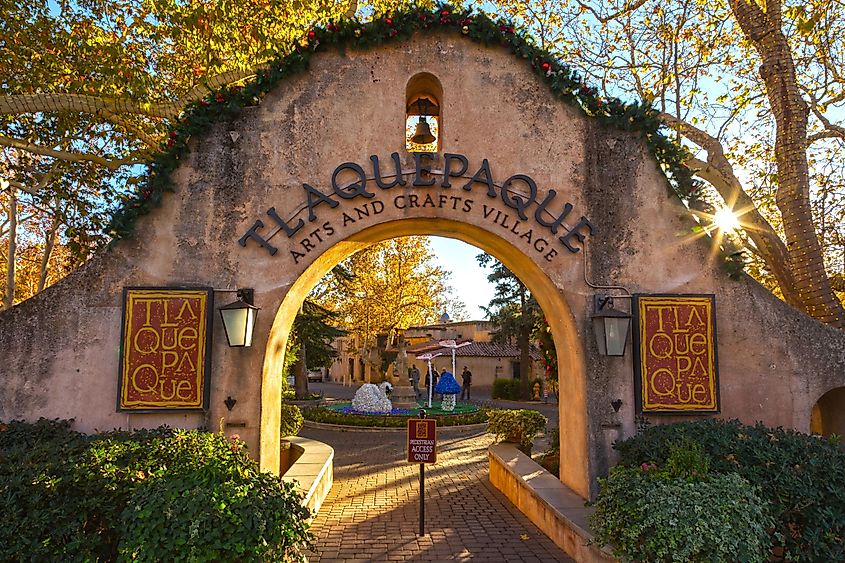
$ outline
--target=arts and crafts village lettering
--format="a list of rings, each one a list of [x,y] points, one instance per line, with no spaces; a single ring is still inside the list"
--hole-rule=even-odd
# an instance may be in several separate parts
[[[323,191],[303,182],[303,204],[291,219],[284,219],[273,206],[266,211],[269,221],[258,219],[238,241],[244,247],[250,239],[274,256],[279,250],[270,241],[280,230],[295,242],[289,253],[296,264],[326,239],[333,237],[337,231],[361,220],[381,214],[389,204],[398,210],[436,208],[465,214],[479,213],[482,219],[517,236],[530,249],[550,262],[559,252],[554,246],[555,239],[570,253],[580,252],[579,246],[593,230],[591,222],[583,216],[569,224],[567,220],[574,209],[572,203],[556,203],[557,192],[552,188],[539,202],[537,185],[531,177],[524,174],[511,175],[500,184],[494,182],[490,162],[485,158],[472,176],[467,174],[471,164],[463,154],[444,153],[442,170],[433,170],[432,165],[438,160],[438,155],[427,153],[414,153],[414,169],[409,171],[402,171],[399,154],[394,152],[390,158],[392,163],[388,171],[383,170],[381,161],[375,154],[369,158],[372,174],[368,176],[363,166],[349,161],[337,166],[331,177],[331,191]],[[354,204],[351,208],[343,207],[340,218],[333,221],[318,218],[321,207],[338,208],[343,200]],[[434,192],[391,194],[385,193],[394,188],[408,186],[416,188],[440,188]],[[474,194],[477,187],[483,188],[487,203],[478,203]],[[307,219],[298,215],[307,209]]]

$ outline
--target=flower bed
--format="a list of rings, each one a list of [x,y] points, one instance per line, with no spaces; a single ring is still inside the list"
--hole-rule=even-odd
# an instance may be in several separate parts
[[[340,403],[327,407],[319,407],[303,408],[303,415],[305,420],[327,424],[368,427],[405,427],[409,417],[418,415],[419,411],[415,409],[393,409],[390,415],[385,414],[362,413],[353,411],[350,403]],[[436,419],[438,426],[457,426],[486,423],[487,419],[487,413],[493,409],[471,405],[460,404],[453,412],[447,413],[436,407],[431,409],[425,408],[428,417]]]

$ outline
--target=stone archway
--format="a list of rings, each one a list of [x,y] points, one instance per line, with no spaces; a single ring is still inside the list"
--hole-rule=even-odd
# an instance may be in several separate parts
[[[455,238],[471,244],[494,256],[517,274],[536,298],[547,317],[557,349],[560,386],[566,393],[559,403],[559,424],[561,440],[561,451],[567,453],[561,464],[561,480],[578,493],[588,497],[590,488],[587,411],[587,389],[584,357],[574,316],[565,298],[543,270],[520,250],[494,233],[471,224],[447,219],[408,218],[379,224],[359,232],[353,236],[328,248],[310,265],[290,288],[278,308],[269,333],[262,372],[260,450],[261,465],[265,469],[278,471],[280,384],[284,353],[291,325],[302,302],[310,290],[332,267],[358,250],[387,239],[413,235],[431,235]]]
[[[827,436],[834,434],[841,435],[845,435],[845,387],[839,387],[825,392],[813,406],[811,414],[810,429],[812,433]]]
[[[241,435],[268,469],[277,465],[278,379],[271,375],[283,355],[293,307],[329,267],[359,247],[402,234],[440,234],[468,240],[501,259],[527,282],[552,320],[563,380],[569,383],[571,409],[561,415],[564,447],[578,456],[567,466],[564,481],[586,498],[597,493],[596,478],[612,465],[610,442],[635,433],[634,355],[612,358],[600,354],[590,332],[593,297],[610,286],[641,294],[714,294],[722,416],[808,431],[812,406],[824,392],[845,386],[845,344],[842,333],[792,309],[750,278],[732,279],[715,265],[710,241],[694,234],[698,227],[677,195],[667,194],[667,179],[640,133],[597,122],[584,107],[564,104],[531,64],[502,49],[433,30],[367,50],[321,51],[312,56],[307,74],[291,75],[238,111],[203,117],[214,124],[187,139],[177,131],[173,145],[190,148],[159,161],[173,192],[131,202],[127,212],[134,222],[134,237],[121,241],[42,294],[0,314],[0,419],[75,418],[77,430],[170,426],[219,428]],[[174,412],[126,411],[117,407],[124,287],[152,287],[253,288],[260,308],[253,348],[228,348],[221,323],[212,309],[208,408]],[[435,75],[442,87],[443,138],[437,154],[425,157],[405,151],[407,82],[420,72]],[[675,419],[652,417],[654,424]]]

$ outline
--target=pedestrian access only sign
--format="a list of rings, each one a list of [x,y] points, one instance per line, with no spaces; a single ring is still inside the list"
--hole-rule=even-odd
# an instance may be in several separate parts
[[[408,419],[408,443],[407,447],[408,455],[408,462],[415,463],[436,463],[436,419]]]

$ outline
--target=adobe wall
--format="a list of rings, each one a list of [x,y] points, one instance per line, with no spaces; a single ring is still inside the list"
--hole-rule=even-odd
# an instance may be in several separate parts
[[[693,224],[677,198],[668,194],[665,180],[641,140],[630,134],[604,129],[554,98],[524,63],[501,49],[478,46],[460,37],[431,34],[371,51],[316,55],[307,74],[292,78],[238,118],[219,123],[209,135],[191,141],[192,152],[176,175],[176,192],[166,197],[162,208],[138,222],[134,237],[101,254],[52,288],[0,315],[0,419],[74,418],[80,431],[171,425],[217,429],[221,419],[250,444],[253,452],[271,452],[273,411],[279,408],[270,400],[278,386],[277,358],[282,354],[289,321],[309,287],[338,260],[377,240],[407,234],[434,234],[460,238],[492,253],[519,274],[539,298],[553,327],[561,366],[561,440],[570,467],[564,481],[585,497],[595,492],[595,476],[608,470],[611,440],[634,433],[633,355],[613,359],[597,355],[590,324],[593,290],[585,280],[585,252],[571,253],[533,218],[536,202],[528,210],[528,220],[516,222],[516,212],[496,191],[492,198],[481,183],[460,189],[467,179],[452,178],[452,188],[443,188],[440,175],[432,187],[411,186],[416,175],[414,159],[403,150],[405,84],[421,70],[434,74],[443,84],[443,146],[433,171],[442,167],[443,151],[467,156],[469,177],[487,160],[497,185],[513,174],[527,174],[537,182],[539,203],[554,189],[558,193],[549,208],[559,213],[565,201],[574,209],[565,223],[571,229],[583,215],[595,228],[588,238],[587,270],[592,284],[624,286],[633,293],[715,293],[723,416],[809,430],[811,407],[825,391],[845,384],[845,336],[791,309],[749,278],[732,281],[713,264],[707,241],[687,238]],[[255,287],[259,316],[253,348],[227,348],[219,316],[214,312],[210,408],[206,414],[131,414],[116,412],[122,287],[196,285],[218,288]],[[333,198],[339,205],[315,207],[316,221],[308,221],[302,183],[331,194],[331,176],[340,163],[355,162],[371,172],[371,155],[377,155],[386,171],[393,151],[400,154],[408,185],[385,190],[368,181],[373,197]],[[273,255],[250,239],[244,248],[237,242],[261,219],[263,238],[271,232],[270,206],[291,225],[301,216],[307,224],[290,239],[281,232],[267,241],[279,250]],[[238,403],[230,413],[222,400],[234,397]],[[624,401],[618,414],[609,405],[614,398]],[[218,293],[216,305],[227,303],[232,296]]]

